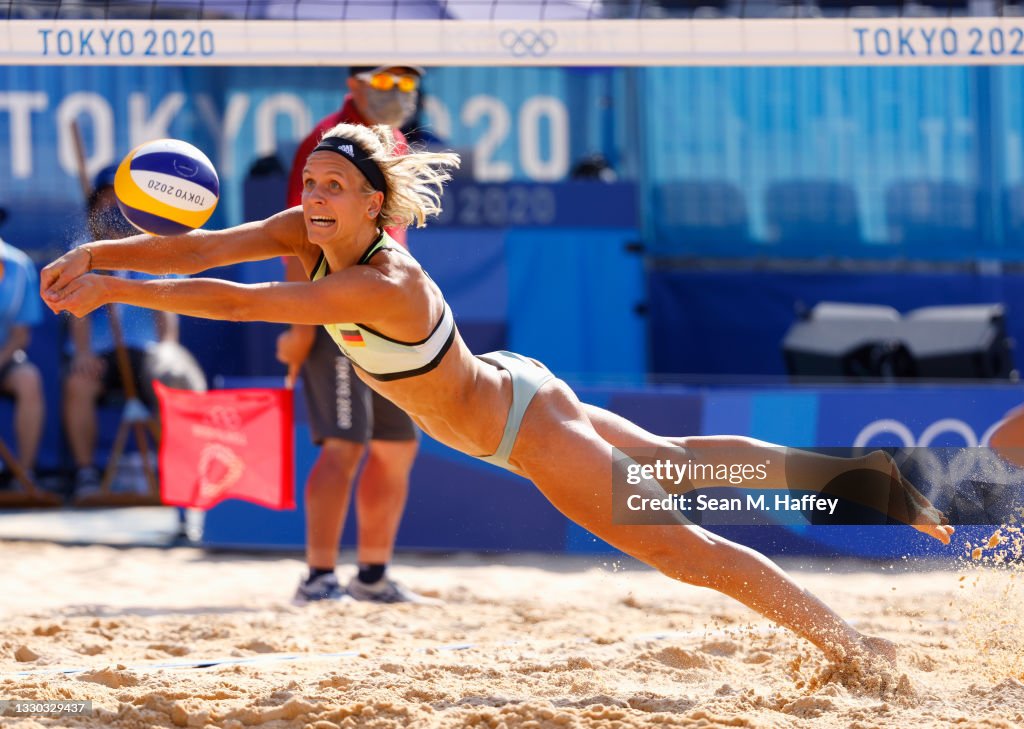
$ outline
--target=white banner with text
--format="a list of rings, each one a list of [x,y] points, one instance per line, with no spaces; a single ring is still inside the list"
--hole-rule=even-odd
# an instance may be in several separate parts
[[[1019,64],[1024,60],[1024,18],[971,18],[628,20],[559,21],[261,21],[11,20],[0,26],[0,63],[7,65],[209,65],[232,66],[329,65],[371,65],[382,61],[429,66],[796,66]]]

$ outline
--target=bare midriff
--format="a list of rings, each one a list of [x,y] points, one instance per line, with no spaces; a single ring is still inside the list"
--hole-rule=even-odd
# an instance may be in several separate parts
[[[489,455],[496,450],[501,440],[512,400],[511,381],[506,373],[475,357],[456,332],[452,346],[436,368],[424,374],[390,381],[377,380],[356,367],[356,372],[365,383],[410,415],[419,427],[434,439],[462,452],[472,455]]]
[[[500,443],[512,401],[512,384],[508,374],[474,356],[456,330],[452,344],[437,366],[428,372],[392,380],[379,380],[361,369],[353,358],[356,373],[369,387],[390,400],[409,415],[423,431],[439,442],[469,455],[479,456],[493,454]],[[388,276],[394,276],[404,281],[408,298],[408,311],[390,321],[372,321],[367,323],[385,336],[401,341],[420,341],[431,332],[444,312],[444,298],[439,288],[410,256],[385,253],[374,256],[370,264]],[[302,257],[307,274],[311,273],[320,251],[310,246]]]

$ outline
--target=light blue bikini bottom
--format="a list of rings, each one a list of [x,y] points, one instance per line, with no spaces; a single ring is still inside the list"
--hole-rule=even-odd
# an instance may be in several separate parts
[[[509,459],[526,411],[535,394],[545,383],[555,377],[545,366],[538,366],[532,361],[515,353],[506,351],[496,351],[477,356],[478,358],[510,373],[512,382],[513,398],[506,422],[503,436],[495,453],[489,456],[478,456],[479,459],[500,467],[511,470]]]

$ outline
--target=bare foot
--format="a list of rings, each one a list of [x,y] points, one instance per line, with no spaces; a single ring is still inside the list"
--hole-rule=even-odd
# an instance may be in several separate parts
[[[894,459],[886,453],[877,451],[885,460],[889,468],[893,485],[898,484],[903,492],[903,505],[907,512],[900,518],[917,530],[940,541],[944,544],[948,545],[955,530],[945,517],[900,471]]]
[[[864,648],[869,654],[885,658],[890,664],[895,665],[898,653],[897,644],[884,638],[864,635],[862,638],[862,644]]]
[[[913,527],[919,531],[940,541],[946,546],[951,542],[951,537],[955,530],[952,525],[932,524],[914,524]]]
[[[897,470],[899,480],[905,491],[906,500],[910,514],[910,523],[913,528],[940,541],[945,545],[950,544],[951,537],[955,530],[942,513]]]

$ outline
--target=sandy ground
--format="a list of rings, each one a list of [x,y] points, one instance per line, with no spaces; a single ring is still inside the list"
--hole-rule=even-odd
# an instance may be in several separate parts
[[[95,711],[81,718],[2,718],[2,727],[289,727],[486,727],[490,728],[637,727],[1020,727],[1024,725],[1024,581],[1019,561],[1005,560],[1007,543],[952,564],[783,563],[799,580],[867,632],[888,637],[903,646],[896,671],[829,666],[810,645],[776,629],[724,596],[671,581],[634,563],[563,557],[401,556],[393,573],[407,584],[446,600],[444,607],[340,603],[293,607],[288,600],[303,569],[297,558],[216,555],[189,548],[165,550],[0,541],[0,699],[90,699]]]

